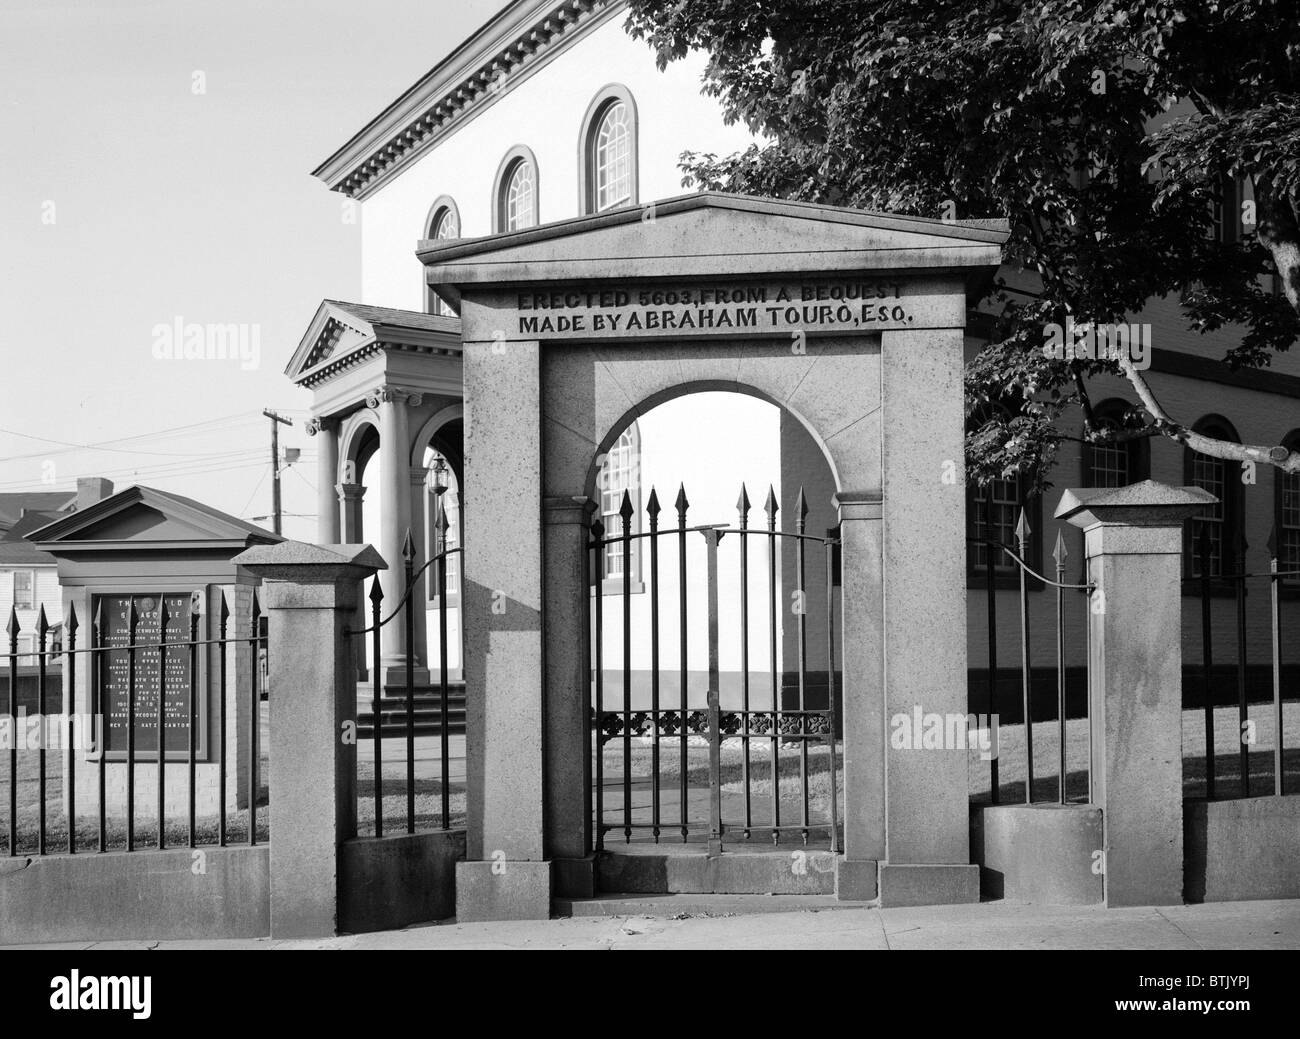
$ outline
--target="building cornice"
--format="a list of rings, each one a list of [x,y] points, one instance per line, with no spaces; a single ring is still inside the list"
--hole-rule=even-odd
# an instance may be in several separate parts
[[[362,200],[538,70],[558,52],[625,7],[625,0],[516,0],[475,33],[312,172],[331,189]]]

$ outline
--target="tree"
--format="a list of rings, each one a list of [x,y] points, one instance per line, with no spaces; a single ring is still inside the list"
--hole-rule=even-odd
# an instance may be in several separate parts
[[[967,366],[968,469],[978,482],[1022,472],[1041,484],[1064,436],[1059,420],[1067,408],[1082,409],[1084,439],[1099,442],[1163,435],[1214,457],[1272,464],[1289,473],[1300,473],[1300,453],[1270,445],[1241,445],[1201,436],[1168,414],[1131,360],[1047,356],[1044,330],[1066,324],[1117,324],[1152,298],[1178,294],[1191,327],[1206,332],[1232,325],[1242,334],[1224,359],[1232,367],[1263,367],[1300,337],[1300,20],[1294,0],[960,2],[956,0],[631,0],[628,27],[655,47],[661,67],[695,49],[708,54],[705,91],[720,98],[729,121],[743,121],[762,141],[737,155],[683,154],[686,185],[930,216],[1010,217],[1006,272],[995,284],[989,345]],[[1123,373],[1133,388],[1134,404],[1119,427],[1094,420],[1088,382],[1102,372]],[[1239,177],[1253,184],[1254,214],[1243,206],[1241,235],[1215,236],[1215,210],[1231,198],[1222,188]]]

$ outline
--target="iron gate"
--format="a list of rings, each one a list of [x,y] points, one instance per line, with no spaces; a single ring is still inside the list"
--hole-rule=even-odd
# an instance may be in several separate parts
[[[775,846],[784,837],[839,850],[839,822],[835,631],[839,539],[832,530],[824,538],[805,533],[807,509],[802,488],[795,506],[795,531],[778,530],[776,493],[769,487],[765,527],[749,527],[750,501],[742,485],[736,525],[687,525],[689,503],[683,486],[676,499],[677,527],[660,528],[660,503],[652,488],[644,513],[648,529],[638,530],[630,493],[624,492],[615,533],[608,532],[599,518],[592,526],[587,557],[588,585],[594,585],[591,632],[593,769],[588,796],[597,853],[603,850],[609,833],[636,839],[706,841],[710,853],[766,833]],[[766,542],[767,695],[754,689],[751,671],[750,539]],[[808,620],[813,607],[808,597],[809,553],[824,572],[824,646],[815,651],[825,666],[824,692],[809,676]],[[732,709],[723,709],[720,623],[726,603],[739,610]],[[676,645],[663,650],[662,607],[674,599],[661,580],[661,541],[676,553]],[[692,602],[689,560],[691,541],[702,540],[705,558],[704,603]],[[697,611],[703,608],[708,680],[691,682],[690,649],[701,640]],[[724,595],[718,569],[725,540],[737,548],[735,595]],[[634,610],[634,547],[648,549],[648,582],[635,581],[645,598]],[[786,616],[793,618],[794,667],[777,659]],[[780,593],[780,544],[793,556],[793,588]],[[607,673],[607,640],[616,639],[615,670]],[[707,767],[692,769],[692,759],[706,756]],[[614,617],[605,597],[620,597]],[[788,615],[778,605],[783,598],[791,603]],[[644,667],[634,670],[634,655]]]

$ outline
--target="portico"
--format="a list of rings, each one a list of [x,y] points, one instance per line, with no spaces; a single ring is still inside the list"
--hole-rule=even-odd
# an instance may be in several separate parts
[[[416,570],[429,558],[428,530],[437,494],[424,460],[428,446],[447,459],[459,485],[462,474],[461,425],[463,416],[459,322],[451,318],[333,301],[323,301],[285,371],[294,382],[314,394],[307,430],[318,446],[316,483],[319,542],[323,544],[374,542],[389,567],[380,572],[385,617],[395,608],[404,595],[403,556],[408,530]],[[383,626],[381,661],[386,686],[405,684],[406,638],[402,623]],[[429,682],[425,625],[414,625],[415,682],[420,686]],[[361,506],[368,494],[379,496],[380,530],[364,530]],[[379,488],[362,486],[361,477],[371,459],[378,458]],[[423,575],[413,590],[422,615],[428,592]]]

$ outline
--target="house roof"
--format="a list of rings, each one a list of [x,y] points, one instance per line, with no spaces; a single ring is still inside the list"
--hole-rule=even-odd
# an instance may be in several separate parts
[[[456,306],[463,288],[473,285],[502,287],[537,283],[621,279],[787,275],[961,272],[973,292],[988,281],[1001,263],[1001,250],[1010,233],[1007,220],[991,219],[950,221],[716,192],[699,192],[640,206],[559,221],[516,232],[469,239],[422,241],[417,250],[429,283]]]
[[[360,199],[368,195],[465,122],[473,118],[546,63],[561,49],[626,7],[624,0],[514,0],[443,59],[312,172],[332,189]]]
[[[459,320],[433,314],[331,300],[323,300],[284,371],[294,381],[311,380],[331,369],[349,365],[386,346],[428,353],[460,356],[462,350]]]
[[[24,511],[60,511],[76,501],[76,492],[62,491],[60,492],[28,492],[0,493],[0,529],[7,530],[17,523]]]
[[[63,516],[31,533],[28,538],[45,550],[57,553],[66,549],[110,549],[128,544],[139,547],[192,548],[244,548],[254,544],[272,544],[284,540],[281,536],[193,499],[153,488],[135,486],[122,491],[74,513]]]

